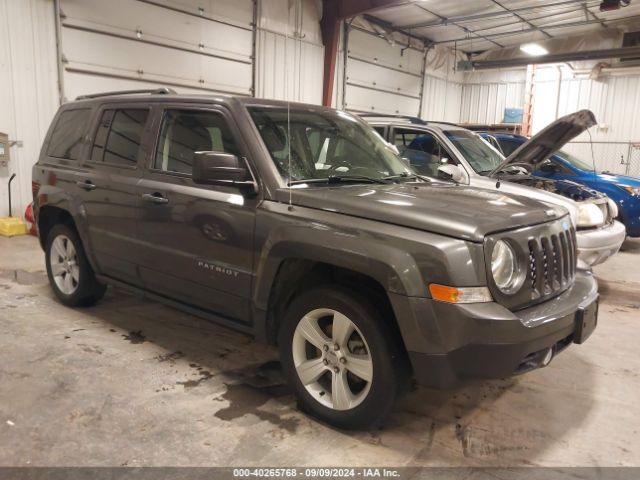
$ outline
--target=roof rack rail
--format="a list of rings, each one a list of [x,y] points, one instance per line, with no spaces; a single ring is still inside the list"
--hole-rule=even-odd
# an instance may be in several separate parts
[[[405,119],[410,121],[413,124],[426,124],[427,122],[420,118],[415,116],[394,114],[377,113],[371,112],[365,113],[359,113],[358,115],[362,117],[371,117],[392,118]]]
[[[80,100],[89,99],[112,96],[118,95],[141,94],[176,94],[176,91],[170,88],[162,87],[163,88],[151,89],[125,90],[82,95],[76,97],[76,100]]]

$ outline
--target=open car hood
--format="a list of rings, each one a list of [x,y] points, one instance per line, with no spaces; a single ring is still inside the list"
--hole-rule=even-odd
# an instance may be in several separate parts
[[[584,109],[562,117],[550,124],[515,150],[496,168],[490,174],[492,177],[509,165],[514,164],[526,164],[534,166],[548,158],[555,152],[561,148],[568,142],[585,131],[597,123],[594,114],[589,110]]]

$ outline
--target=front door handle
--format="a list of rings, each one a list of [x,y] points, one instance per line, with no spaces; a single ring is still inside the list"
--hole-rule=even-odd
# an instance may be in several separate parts
[[[79,187],[87,191],[90,191],[95,189],[97,185],[93,184],[90,180],[87,180],[83,181],[77,181],[76,184]]]
[[[166,204],[169,202],[168,198],[167,198],[156,192],[157,193],[149,194],[151,193],[142,194],[142,199],[147,202],[158,204]]]

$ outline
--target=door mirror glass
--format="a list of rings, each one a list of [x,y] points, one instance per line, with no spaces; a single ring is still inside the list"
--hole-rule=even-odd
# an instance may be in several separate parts
[[[452,180],[456,182],[461,182],[463,179],[463,175],[462,171],[459,166],[448,164],[443,164],[437,168],[437,173],[439,178],[446,180]]]
[[[246,187],[255,187],[255,186],[245,161],[232,154],[213,151],[201,151],[194,153],[192,178],[195,183],[211,185],[232,185]]]

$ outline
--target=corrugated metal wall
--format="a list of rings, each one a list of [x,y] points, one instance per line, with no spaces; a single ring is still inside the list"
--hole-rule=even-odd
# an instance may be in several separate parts
[[[523,108],[524,104],[525,84],[525,70],[494,71],[474,72],[465,75],[462,91],[460,121],[466,123],[499,123],[503,121],[505,108]]]
[[[8,134],[10,140],[22,141],[22,147],[14,146],[10,148],[11,159],[7,167],[0,167],[0,217],[8,215],[7,181],[14,172],[17,176],[13,183],[13,214],[21,217],[32,197],[31,188],[31,168],[37,159],[42,141],[57,107],[57,73],[53,3],[46,0],[0,0],[0,131]]]
[[[288,2],[260,2],[258,19],[256,96],[273,99],[289,99],[294,101],[318,104],[322,103],[323,59],[324,53],[319,26],[320,15],[316,2],[305,0],[288,6]]]
[[[634,154],[632,161],[637,162],[638,153],[630,149],[629,142],[640,142],[640,75],[615,76],[605,75],[599,79],[575,78],[569,69],[562,67],[562,73],[555,67],[537,68],[535,90],[535,98],[533,114],[533,133],[537,132],[558,117],[586,108],[592,110],[598,122],[598,126],[590,129],[591,136],[587,133],[582,134],[564,148],[590,164],[595,163],[596,169],[622,173],[626,172],[630,154]]]
[[[422,117],[429,120],[436,120],[450,122],[460,122],[461,105],[463,86],[461,82],[450,80],[427,74],[425,75]]]

